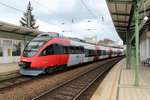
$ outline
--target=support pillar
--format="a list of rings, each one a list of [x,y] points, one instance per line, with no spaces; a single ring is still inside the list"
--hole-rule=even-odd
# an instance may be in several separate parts
[[[131,69],[131,55],[132,51],[131,47],[131,43],[129,42],[128,46],[129,44],[129,62],[128,69]],[[129,37],[128,38],[130,42],[130,34],[128,35]]]
[[[136,46],[135,44],[136,50],[136,55],[135,53],[136,57],[136,62],[135,75],[135,86],[139,86],[139,25],[138,27],[139,19],[139,9],[138,5],[135,5],[134,9],[135,13],[134,12],[135,22],[135,42]]]
[[[27,42],[27,36],[25,35],[23,36],[24,44],[24,48],[26,46]]]
[[[129,43],[130,39],[130,35],[128,31],[127,30],[126,37],[126,69],[130,69],[131,68],[130,65],[130,41]]]

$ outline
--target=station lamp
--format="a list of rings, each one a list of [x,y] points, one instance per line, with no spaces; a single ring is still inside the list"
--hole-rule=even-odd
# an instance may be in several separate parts
[[[141,22],[139,26],[139,30],[141,30],[141,29],[145,24],[147,22],[148,18],[146,15]],[[135,34],[133,34],[133,36],[131,38],[130,43],[131,43],[135,36]],[[150,34],[149,35],[150,37]]]
[[[139,26],[139,30],[143,27],[146,22],[147,22],[148,18],[146,15],[141,22]]]

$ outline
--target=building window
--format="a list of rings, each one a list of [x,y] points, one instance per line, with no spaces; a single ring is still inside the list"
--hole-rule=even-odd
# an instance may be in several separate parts
[[[3,56],[3,45],[0,39],[0,57]]]
[[[15,41],[14,40],[13,45],[12,56],[20,56],[21,52],[21,42]]]

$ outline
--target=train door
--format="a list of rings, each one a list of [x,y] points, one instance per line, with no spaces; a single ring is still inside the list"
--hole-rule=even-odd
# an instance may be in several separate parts
[[[55,55],[54,48],[54,44],[50,44],[52,45],[47,46],[42,52],[44,56],[43,59],[41,57],[40,62],[41,60],[43,65],[44,63],[44,66],[48,67],[52,66],[56,66],[57,61],[56,60],[57,56]]]
[[[101,50],[100,46],[96,46],[95,44],[96,54],[94,57],[94,60],[96,60],[100,59],[101,55],[101,51],[100,48]]]
[[[75,65],[79,63],[79,54],[77,54],[77,47],[73,46],[70,46],[70,52],[71,50],[69,57],[68,63],[67,66],[70,66]]]
[[[102,45],[100,48],[100,55],[99,59],[104,59],[104,58],[105,54],[104,56],[105,51],[104,53],[104,47]]]
[[[59,61],[59,65],[65,65],[66,66],[68,62],[69,56],[70,51],[69,53],[70,48],[69,45],[65,44],[61,44],[59,47],[61,48],[58,48],[58,49],[60,53],[59,58],[58,56]]]
[[[79,64],[84,62],[84,58],[85,56],[84,51],[84,47],[80,46],[82,47],[78,46],[70,46],[70,52],[71,50],[70,54],[67,66],[71,66]]]
[[[104,47],[104,58],[108,58],[109,48],[108,47]]]

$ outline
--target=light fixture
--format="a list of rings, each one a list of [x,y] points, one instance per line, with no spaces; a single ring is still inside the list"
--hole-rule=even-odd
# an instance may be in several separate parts
[[[147,21],[148,19],[148,17],[146,15],[141,22],[139,26],[139,30],[141,30],[141,29]],[[131,38],[130,43],[131,43],[135,36],[135,34],[133,34]]]
[[[146,22],[147,22],[148,18],[146,15],[141,22],[139,26],[139,30],[143,27]]]
[[[146,17],[145,15],[144,20],[146,20],[147,22],[148,18],[147,15]]]
[[[139,32],[143,26],[144,26],[148,19],[146,12],[146,3],[144,1],[144,16],[145,16],[141,22],[139,26]],[[135,36],[135,34],[133,34],[131,38],[130,43],[131,43]],[[149,33],[148,32],[148,34],[149,34]]]

